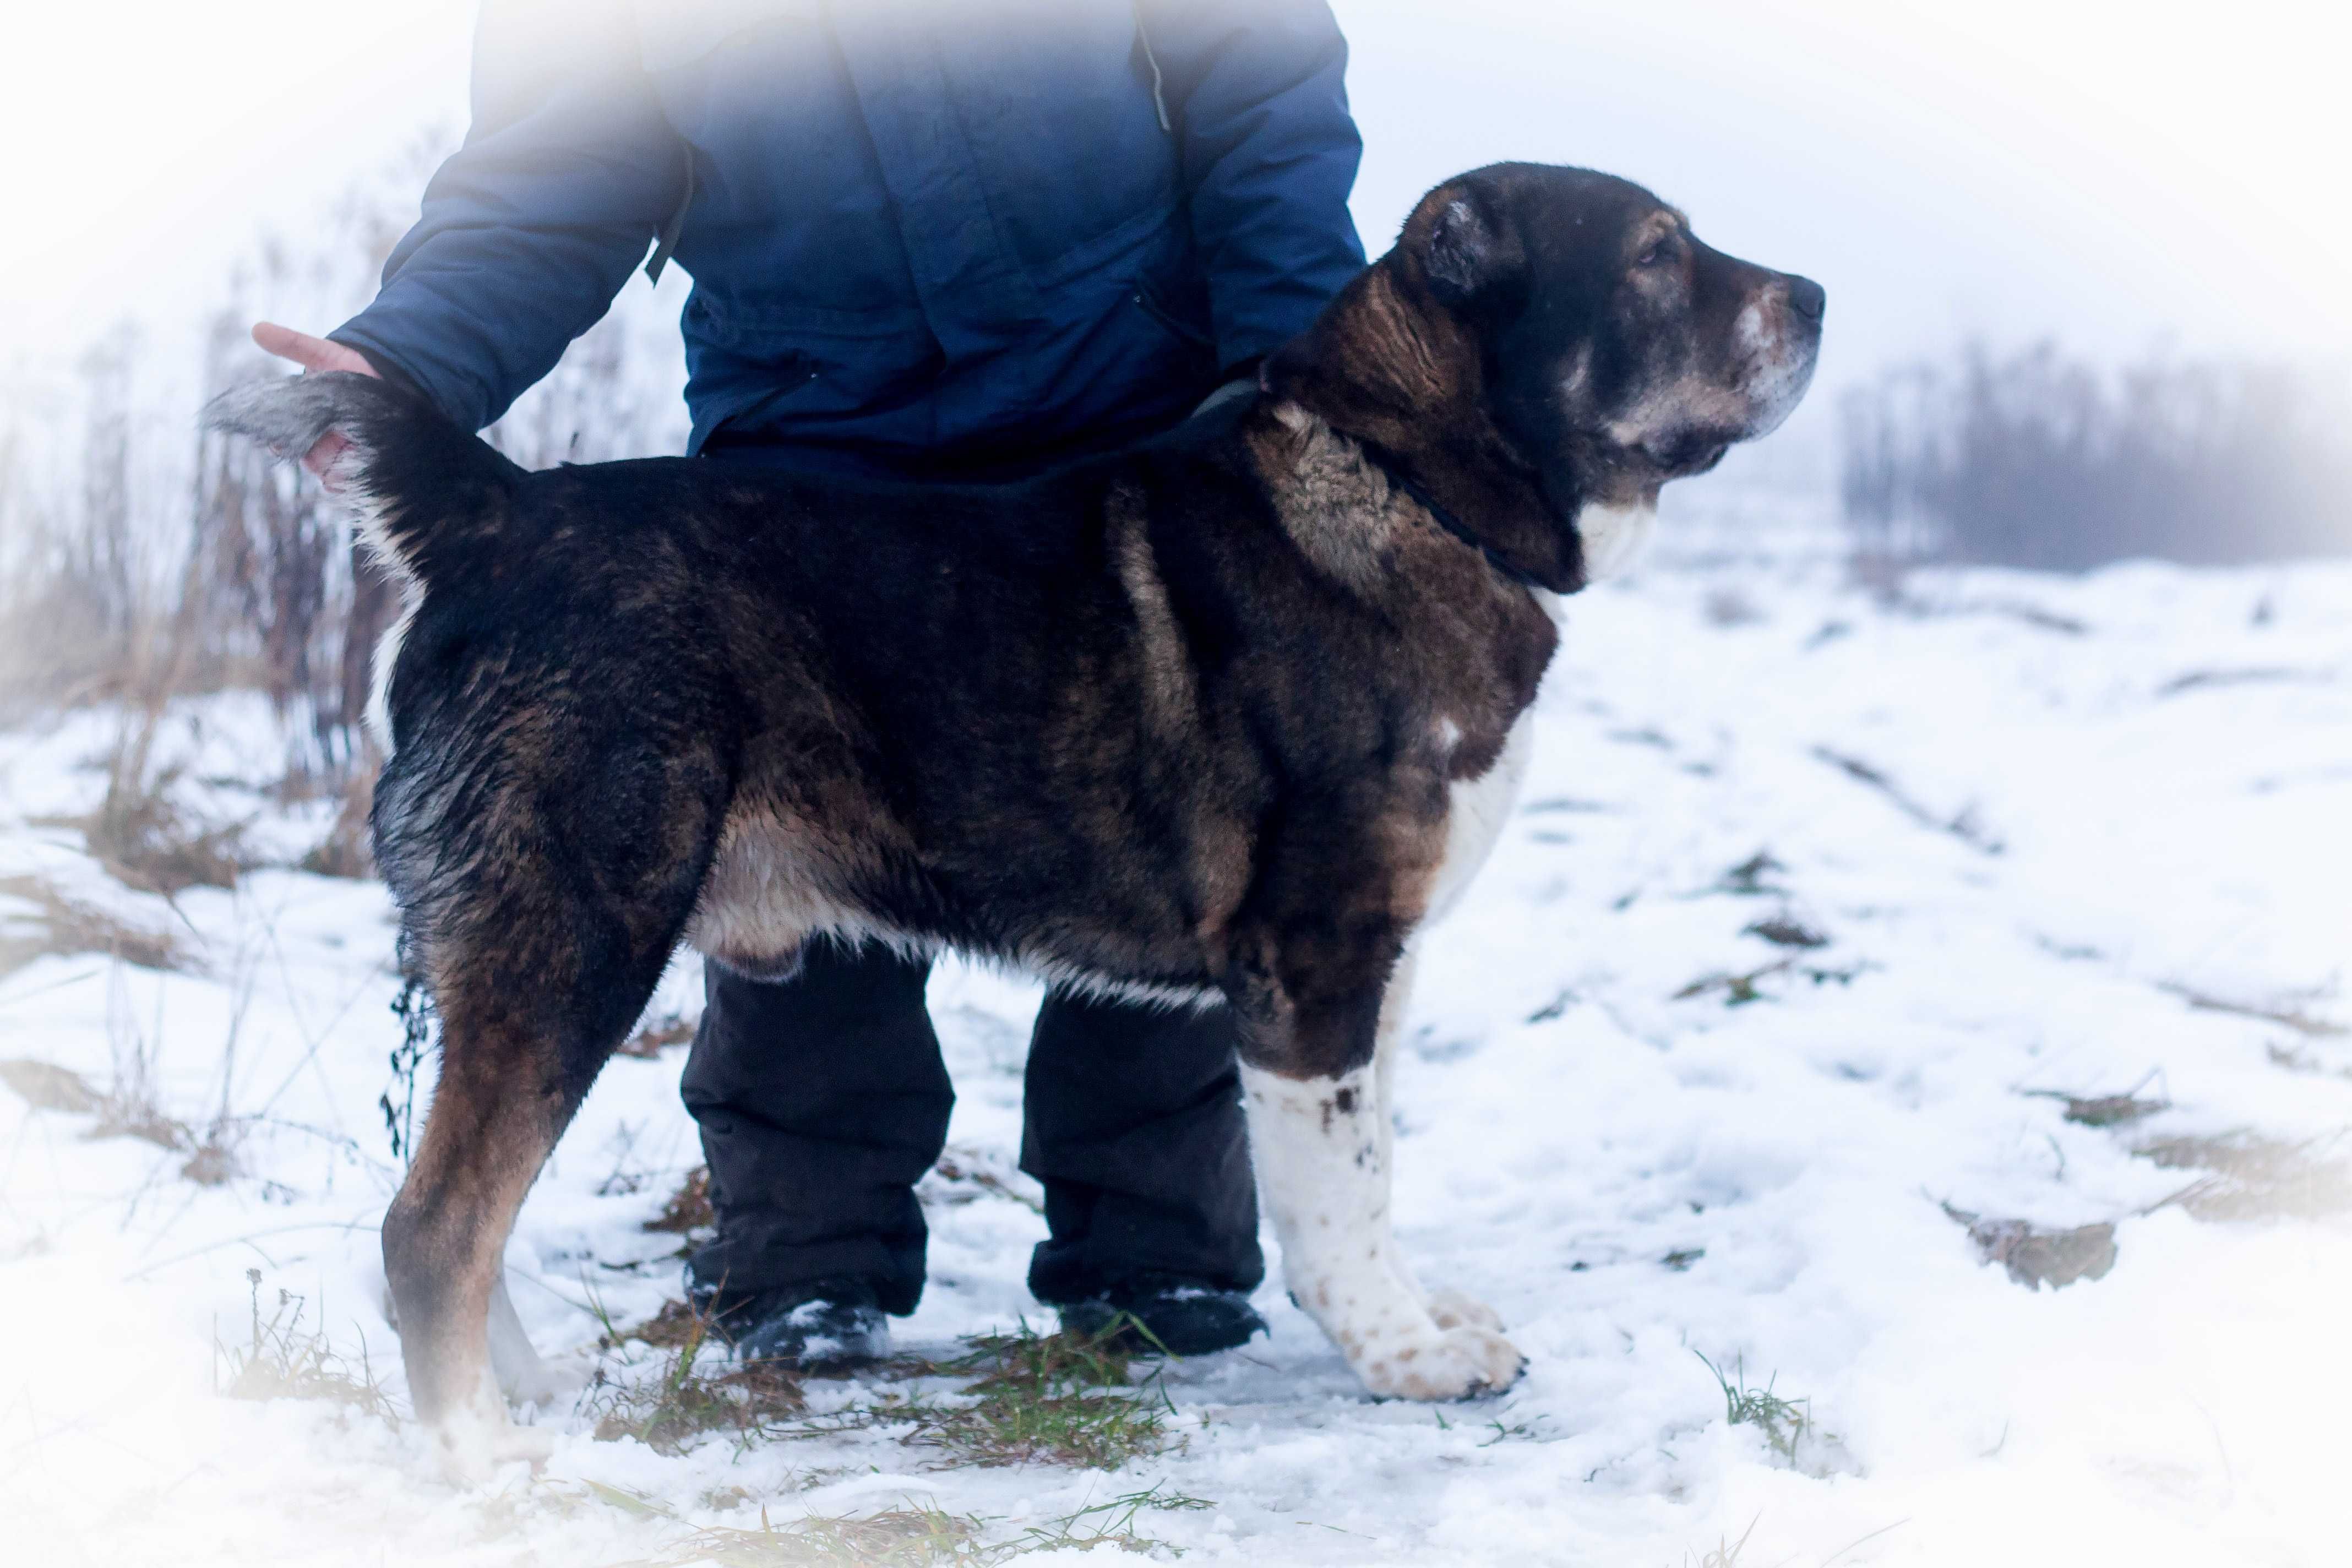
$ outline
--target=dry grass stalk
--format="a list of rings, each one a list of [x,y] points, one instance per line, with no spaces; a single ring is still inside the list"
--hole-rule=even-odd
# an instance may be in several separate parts
[[[0,879],[0,897],[14,898],[32,906],[31,921],[37,928],[37,933],[0,931],[0,974],[43,956],[102,953],[143,969],[187,970],[193,966],[192,957],[176,934],[133,926],[103,910],[72,898],[42,878],[21,876]]]
[[[2158,988],[2184,1000],[2191,1008],[2278,1024],[2307,1037],[2335,1037],[2352,1034],[2352,1026],[2315,1014],[2308,1006],[2313,1002],[2335,999],[2333,987],[2323,987],[2267,1001],[2222,997],[2180,983],[2163,983]]]
[[[1210,1501],[1174,1491],[1162,1484],[1090,1505],[1025,1531],[1012,1542],[987,1542],[979,1535],[985,1522],[977,1517],[949,1515],[933,1505],[908,1500],[900,1506],[860,1515],[812,1515],[780,1526],[770,1521],[763,1508],[759,1529],[704,1526],[672,1544],[661,1557],[619,1567],[650,1568],[701,1563],[733,1568],[987,1568],[1028,1555],[1111,1547],[1127,1553],[1181,1553],[1168,1542],[1140,1534],[1134,1528],[1143,1511],[1188,1511],[1212,1508]],[[589,1481],[593,1494],[634,1517],[676,1519],[676,1511],[657,1500]]]
[[[322,1333],[301,1328],[305,1300],[280,1288],[273,1312],[266,1321],[259,1310],[260,1269],[247,1268],[251,1299],[249,1339],[245,1345],[227,1344],[215,1335],[215,1391],[231,1398],[267,1400],[284,1398],[326,1401],[397,1425],[397,1416],[367,1357],[363,1343],[357,1368],[332,1350]]]
[[[68,1114],[97,1114],[104,1108],[104,1099],[79,1074],[57,1065],[28,1058],[0,1060],[0,1080],[34,1108]]]
[[[168,709],[169,694],[179,683],[187,645],[183,637],[160,667],[145,700],[131,708],[121,737],[108,764],[108,790],[99,807],[81,826],[89,851],[119,881],[170,898],[192,887],[232,888],[244,869],[243,825],[223,826],[197,822],[171,797],[182,772],[176,765],[151,766]]]
[[[92,1140],[128,1136],[186,1157],[180,1169],[183,1177],[201,1186],[218,1186],[236,1175],[236,1151],[247,1123],[222,1108],[202,1130],[163,1108],[149,1054],[141,1047],[127,1053],[118,1047],[114,1080],[103,1089],[70,1068],[29,1058],[0,1061],[0,1081],[37,1109],[95,1118],[83,1137]]]
[[[303,857],[299,868],[320,875],[354,879],[371,879],[375,874],[372,847],[370,813],[383,759],[371,743],[362,747],[336,789],[339,810],[326,837]]]
[[[656,1018],[646,1018],[634,1035],[616,1050],[617,1055],[647,1059],[657,1058],[665,1049],[693,1042],[698,1026],[676,1010]]]
[[[1045,1208],[1041,1188],[1006,1157],[971,1145],[949,1145],[918,1190],[925,1202],[968,1203],[985,1194],[1007,1199],[1041,1215]]]
[[[2332,1156],[2340,1140],[2326,1138],[2294,1143],[2244,1132],[2206,1137],[2181,1136],[2159,1140],[2136,1147],[2132,1152],[2167,1169],[2203,1171],[2208,1173],[2156,1206],[2178,1205],[2200,1220],[2225,1221],[2284,1218],[2331,1219],[2352,1212],[2352,1162]]]
[[[810,1516],[781,1525],[771,1522],[763,1507],[758,1530],[713,1525],[697,1528],[658,1557],[619,1565],[615,1568],[664,1568],[667,1565],[714,1564],[720,1568],[943,1568],[951,1564],[980,1568],[1005,1560],[1008,1550],[982,1546],[978,1540],[979,1519],[950,1515],[933,1506],[909,1501],[903,1506],[860,1515]],[[590,1481],[593,1493],[626,1512],[642,1517],[676,1518],[674,1510],[654,1500]]]
[[[684,1235],[716,1224],[709,1194],[709,1173],[707,1166],[697,1166],[689,1172],[678,1190],[667,1201],[658,1215],[644,1223],[644,1230]]]
[[[772,1361],[731,1365],[723,1346],[718,1347],[714,1369],[703,1365],[704,1353],[719,1336],[711,1319],[682,1303],[671,1303],[654,1321],[626,1337],[649,1341],[649,1331],[677,1344],[655,1378],[618,1382],[600,1367],[589,1402],[598,1416],[594,1436],[604,1442],[633,1437],[667,1455],[677,1455],[713,1431],[730,1431],[744,1445],[772,1434],[780,1420],[801,1414],[807,1407],[798,1374]],[[614,1344],[622,1336],[607,1323],[605,1339]]]
[[[2102,1279],[2114,1267],[2118,1256],[2115,1225],[2104,1222],[2066,1229],[2050,1230],[2020,1219],[1990,1218],[1944,1205],[1946,1215],[1966,1227],[1982,1262],[2000,1264],[2013,1281],[2037,1292],[2045,1282],[2054,1289],[2080,1281]]]

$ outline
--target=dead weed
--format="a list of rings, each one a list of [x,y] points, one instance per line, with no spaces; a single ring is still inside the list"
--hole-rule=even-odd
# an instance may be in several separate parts
[[[732,1364],[712,1320],[684,1303],[672,1302],[648,1324],[623,1334],[605,1319],[604,1344],[611,1348],[629,1338],[671,1350],[654,1377],[621,1379],[600,1367],[587,1396],[585,1405],[597,1418],[593,1434],[600,1442],[634,1438],[666,1455],[677,1456],[710,1432],[731,1432],[741,1445],[775,1434],[778,1424],[806,1410],[800,1374],[771,1361]]]
[[[134,926],[100,909],[75,899],[43,879],[26,874],[0,879],[0,894],[33,906],[28,923],[37,926],[37,932],[27,931],[0,932],[0,974],[44,956],[100,952],[142,968],[184,970],[192,966],[192,957],[176,934]]]
[[[397,1416],[369,1361],[363,1344],[356,1368],[332,1350],[322,1333],[302,1328],[305,1300],[280,1288],[273,1311],[266,1321],[259,1308],[260,1269],[247,1268],[251,1300],[249,1336],[243,1345],[226,1343],[215,1332],[215,1391],[231,1398],[260,1400],[294,1399],[323,1401],[397,1425]]]
[[[667,1232],[682,1236],[716,1225],[709,1192],[709,1172],[708,1166],[698,1166],[689,1171],[679,1188],[665,1203],[658,1215],[645,1222],[642,1228],[649,1232]]]
[[[2276,1218],[2330,1219],[2352,1213],[2352,1164],[2336,1153],[2341,1136],[2292,1142],[2242,1131],[2211,1136],[2183,1136],[2162,1139],[2134,1148],[2134,1153],[2165,1169],[2205,1171],[2203,1177],[2163,1201],[2204,1220],[2227,1221]]]
[[[616,1051],[617,1055],[647,1059],[657,1058],[664,1050],[693,1042],[697,1030],[697,1022],[686,1018],[680,1012],[671,1011],[656,1018],[648,1018]]]

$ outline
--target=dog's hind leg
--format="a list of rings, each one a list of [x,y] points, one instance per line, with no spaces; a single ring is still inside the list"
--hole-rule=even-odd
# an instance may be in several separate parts
[[[540,1458],[544,1447],[511,1426],[493,1374],[489,1321],[501,1282],[505,1247],[522,1200],[604,1060],[649,997],[661,965],[648,961],[627,984],[601,983],[595,1006],[586,1009],[475,954],[452,957],[471,973],[448,973],[439,989],[443,1032],[441,1076],[414,1163],[383,1225],[383,1250],[415,1407],[440,1443],[443,1459],[458,1479],[478,1479],[507,1458]],[[526,1341],[500,1347],[509,1373],[522,1373],[537,1362]]]
[[[566,776],[557,786],[499,789],[473,820],[409,835],[395,816],[390,835],[398,886],[431,889],[407,913],[441,1021],[441,1075],[414,1163],[383,1224],[383,1248],[414,1405],[456,1476],[477,1479],[508,1458],[534,1458],[544,1447],[512,1426],[493,1381],[489,1328],[507,1241],[523,1198],[603,1065],[644,1007],[685,925],[708,860],[718,813],[697,781],[681,789],[656,763],[631,811],[626,792]],[[543,820],[546,801],[590,801],[607,815],[595,824]],[[433,856],[430,877],[417,877],[402,853]]]
[[[457,1479],[478,1479],[507,1458],[541,1458],[541,1447],[512,1428],[491,1373],[488,1324],[506,1244],[517,1209],[580,1098],[554,1069],[552,1042],[516,1009],[497,1005],[459,986],[444,990],[442,1072],[416,1157],[383,1224],[383,1250],[414,1405],[440,1443],[444,1462]]]
[[[494,1279],[487,1324],[489,1357],[497,1385],[509,1402],[520,1405],[546,1403],[562,1386],[536,1352],[514,1307],[502,1268]]]

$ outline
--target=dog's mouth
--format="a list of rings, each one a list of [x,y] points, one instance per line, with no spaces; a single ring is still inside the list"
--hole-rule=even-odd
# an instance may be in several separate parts
[[[1644,441],[1639,447],[1644,458],[1665,479],[1679,479],[1705,473],[1718,464],[1732,446],[1744,437],[1738,434],[1714,430],[1692,430]]]

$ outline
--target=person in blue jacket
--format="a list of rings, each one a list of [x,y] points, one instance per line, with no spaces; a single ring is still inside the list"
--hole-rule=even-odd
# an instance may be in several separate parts
[[[485,0],[477,37],[471,130],[426,189],[421,220],[391,254],[375,302],[323,340],[263,323],[256,339],[310,368],[361,370],[404,383],[468,429],[491,423],[600,317],[639,265],[683,267],[695,283],[682,317],[694,453],[854,476],[970,480],[1013,479],[1165,428],[1302,329],[1365,261],[1346,205],[1360,150],[1342,86],[1347,47],[1324,0],[1008,0],[952,7],[914,0]],[[929,963],[881,948],[820,943],[793,980],[765,984],[708,966],[707,1006],[682,1081],[707,1152],[717,1233],[688,1262],[688,1288],[743,1354],[816,1365],[884,1354],[887,1315],[911,1312],[923,1286],[926,1227],[912,1187],[940,1155],[953,1097],[923,1000]],[[1049,1236],[1034,1252],[1029,1285],[1074,1330],[1100,1331],[1127,1312],[1179,1354],[1231,1347],[1264,1328],[1247,1299],[1264,1277],[1229,1016],[1055,992],[1041,1007],[1028,1054],[1022,1166],[1043,1184]]]

